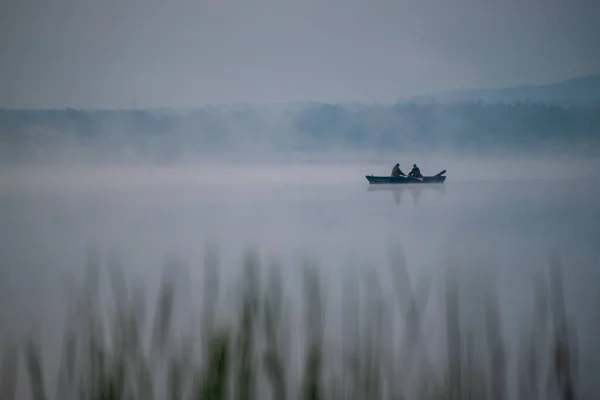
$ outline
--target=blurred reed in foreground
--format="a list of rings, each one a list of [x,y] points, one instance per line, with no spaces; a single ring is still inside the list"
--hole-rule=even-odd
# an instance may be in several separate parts
[[[218,251],[208,248],[205,259],[201,312],[188,332],[176,324],[178,283],[184,265],[176,256],[166,260],[151,323],[147,322],[148,304],[141,286],[128,284],[119,258],[108,258],[105,263],[113,307],[108,309],[97,284],[103,270],[98,251],[90,251],[87,266],[87,278],[81,294],[71,304],[65,326],[61,360],[55,368],[43,370],[44,350],[32,335],[19,345],[4,343],[0,379],[0,399],[7,399],[173,399],[206,400],[219,399],[509,399],[577,399],[577,353],[573,325],[567,318],[561,266],[554,258],[548,270],[534,281],[534,313],[519,327],[521,344],[510,360],[494,279],[482,273],[478,286],[480,290],[466,312],[461,272],[447,267],[439,285],[442,307],[437,307],[444,320],[426,332],[425,310],[433,306],[434,279],[421,274],[413,285],[402,252],[395,253],[387,276],[395,298],[390,298],[383,289],[380,269],[348,270],[342,278],[341,309],[333,308],[316,261],[305,261],[299,285],[289,285],[294,276],[284,275],[282,264],[275,260],[264,265],[256,251],[244,255],[233,315],[219,305],[219,287],[223,287]],[[300,288],[305,296],[303,308],[294,301],[288,287]],[[437,352],[425,336],[437,331],[442,349]],[[508,377],[511,361],[518,367],[514,380]],[[24,388],[17,385],[20,374],[25,374],[28,384]]]

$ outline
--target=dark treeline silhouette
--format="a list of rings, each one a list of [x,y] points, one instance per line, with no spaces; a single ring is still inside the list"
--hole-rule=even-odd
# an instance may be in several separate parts
[[[400,102],[390,105],[309,103],[272,106],[210,107],[192,110],[78,110],[74,109],[50,110],[0,110],[0,150],[4,160],[23,161],[61,149],[63,157],[74,154],[109,156],[123,155],[125,150],[139,157],[167,160],[176,159],[183,154],[264,150],[289,151],[382,150],[393,148],[412,149],[455,149],[480,151],[505,149],[526,151],[552,147],[561,150],[574,145],[593,151],[599,147],[600,105],[562,107],[557,105],[524,102],[510,103],[434,103]],[[76,149],[83,153],[65,153],[65,149]]]

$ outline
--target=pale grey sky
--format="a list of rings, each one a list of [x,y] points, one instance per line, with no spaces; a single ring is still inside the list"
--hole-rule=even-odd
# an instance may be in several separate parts
[[[97,108],[187,106],[244,101],[265,102],[303,100],[340,101],[393,101],[400,96],[457,88],[492,87],[528,83],[543,83],[600,72],[600,0],[456,0],[452,1],[430,0],[195,0],[2,0],[0,15],[0,108],[70,107]]]

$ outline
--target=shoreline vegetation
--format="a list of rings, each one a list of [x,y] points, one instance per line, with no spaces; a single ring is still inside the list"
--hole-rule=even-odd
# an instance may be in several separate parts
[[[414,152],[449,151],[466,154],[476,154],[501,152],[526,154],[543,152],[554,155],[569,154],[583,156],[595,156],[600,146],[597,133],[600,129],[600,102],[588,106],[574,105],[563,107],[556,105],[521,101],[510,103],[424,103],[414,102],[383,105],[311,103],[302,105],[218,107],[207,107],[190,110],[84,110],[70,109],[48,110],[0,110],[0,159],[3,164],[65,161],[118,163],[135,160],[147,162],[168,164],[221,154],[227,156],[251,154],[320,154],[380,152],[392,149]]]
[[[51,368],[43,368],[45,353],[38,336],[23,336],[19,342],[3,344],[0,372],[0,399],[7,399],[132,399],[248,399],[563,399],[578,399],[578,353],[574,327],[566,312],[561,263],[557,257],[551,257],[548,269],[533,280],[531,314],[517,327],[519,346],[511,350],[493,277],[483,268],[476,273],[475,293],[464,285],[460,268],[444,268],[439,275],[412,277],[401,250],[391,253],[389,269],[364,268],[346,272],[339,283],[342,302],[333,300],[338,294],[327,288],[317,261],[305,259],[298,274],[291,273],[277,260],[263,261],[256,250],[248,249],[242,259],[231,307],[221,301],[225,284],[218,250],[208,246],[203,265],[200,304],[191,304],[192,316],[178,306],[179,282],[186,280],[185,263],[176,257],[166,258],[157,298],[151,302],[141,284],[133,284],[125,277],[125,267],[116,256],[102,260],[98,249],[89,248],[85,279],[79,296],[69,303],[59,363]],[[428,327],[427,314],[434,307],[441,315]],[[106,276],[111,290],[100,290],[101,276]],[[178,320],[190,322],[191,328],[180,330]],[[302,296],[295,301],[289,281]],[[388,295],[382,283],[390,284],[393,296]]]

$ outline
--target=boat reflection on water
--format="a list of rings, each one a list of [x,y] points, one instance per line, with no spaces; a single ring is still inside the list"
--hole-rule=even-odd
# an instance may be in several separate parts
[[[400,205],[402,200],[403,194],[407,191],[411,196],[415,205],[417,205],[422,192],[424,191],[429,192],[435,192],[444,196],[446,192],[446,186],[443,184],[429,184],[425,185],[421,184],[388,184],[390,185],[382,184],[375,185],[369,185],[366,192],[379,192],[383,191],[392,192],[395,203]]]

